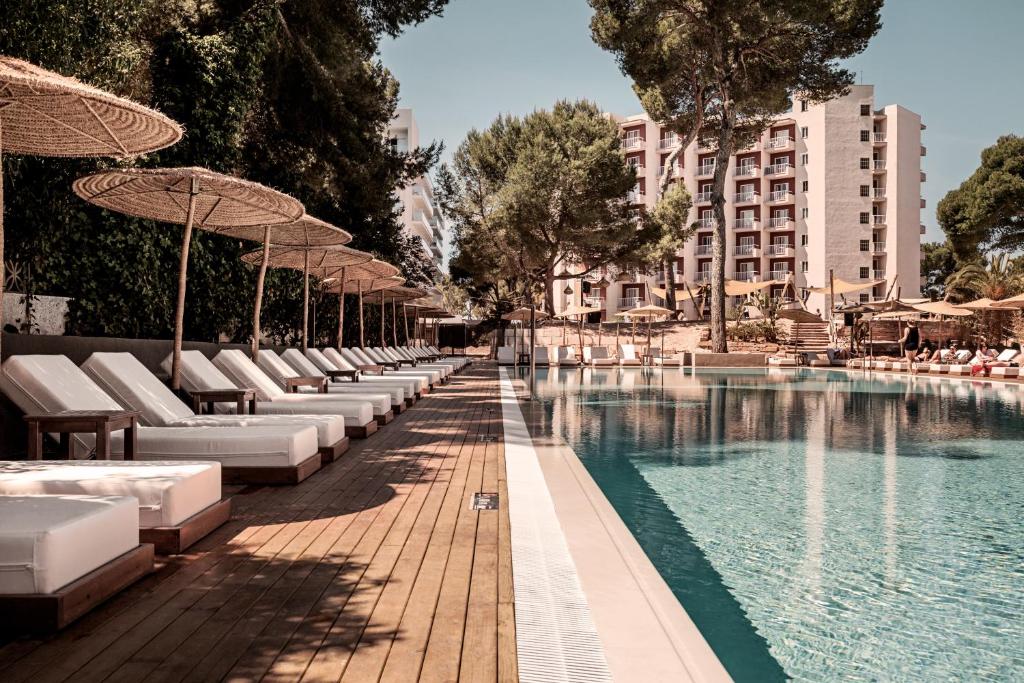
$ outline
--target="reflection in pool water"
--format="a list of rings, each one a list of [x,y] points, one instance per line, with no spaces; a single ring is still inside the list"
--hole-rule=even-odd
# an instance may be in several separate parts
[[[986,386],[946,379],[847,374],[843,372],[587,370],[540,371],[536,382],[542,420],[573,447],[736,680],[1006,680],[1024,680],[1024,426],[1021,411],[1024,388]]]

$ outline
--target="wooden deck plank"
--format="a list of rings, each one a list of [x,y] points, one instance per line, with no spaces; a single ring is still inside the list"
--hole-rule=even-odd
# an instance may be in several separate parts
[[[514,605],[511,594],[511,560],[502,444],[481,442],[478,435],[501,432],[495,367],[478,363],[398,417],[375,437],[355,445],[344,457],[296,487],[225,487],[235,506],[232,520],[182,555],[167,560],[157,571],[55,636],[0,644],[0,679],[7,681],[77,681],[340,680],[515,680]],[[471,511],[470,494],[479,491],[499,491],[499,511]]]

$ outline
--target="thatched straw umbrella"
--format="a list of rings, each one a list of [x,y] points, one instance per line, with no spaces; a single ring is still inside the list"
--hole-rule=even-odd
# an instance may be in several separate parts
[[[352,266],[343,267],[330,274],[327,279],[332,282],[328,291],[339,293],[339,317],[338,344],[340,349],[343,343],[344,297],[346,293],[357,293],[359,297],[359,329],[360,347],[365,346],[363,307],[363,297],[365,293],[403,284],[405,280],[399,275],[400,271],[397,267],[376,258],[367,262]]]
[[[562,318],[574,317],[578,317],[578,336],[580,347],[579,351],[582,355],[583,339],[582,333],[583,327],[583,317],[593,313],[598,313],[603,309],[596,307],[585,307],[574,303],[565,309],[561,314]],[[563,335],[563,345],[565,344]]]
[[[20,60],[0,55],[0,153],[61,157],[84,157],[105,156],[126,158],[167,147],[177,142],[183,136],[180,125],[156,111]],[[3,234],[3,178],[0,166],[0,304],[2,299],[4,281]],[[0,330],[3,325],[0,305]]]
[[[323,280],[340,268],[369,262],[373,258],[371,254],[341,246],[268,246],[265,242],[263,250],[246,253],[240,258],[247,263],[259,266],[260,272],[254,308],[254,324],[253,361],[258,358],[259,320],[263,289],[263,278],[267,267],[289,268],[303,272],[304,286],[302,337],[302,347],[304,351],[308,346],[309,276],[313,275]],[[298,222],[305,221],[305,217]]]
[[[189,252],[193,227],[236,238],[259,241],[265,237],[265,226],[294,222],[305,213],[299,200],[256,183],[194,167],[180,168],[130,169],[105,171],[78,179],[73,184],[74,191],[85,200],[107,209],[148,219],[185,225],[180,256],[174,344],[172,363],[172,389],[180,388],[180,362]]]
[[[367,303],[379,303],[381,307],[381,317],[383,321],[385,313],[385,306],[390,302],[392,321],[392,341],[394,346],[398,347],[397,322],[397,302],[403,302],[403,313],[406,302],[420,299],[426,295],[425,291],[417,288],[404,286],[392,286],[378,291],[366,298]],[[408,327],[406,320],[405,332],[408,340]],[[382,330],[382,341],[384,335]]]

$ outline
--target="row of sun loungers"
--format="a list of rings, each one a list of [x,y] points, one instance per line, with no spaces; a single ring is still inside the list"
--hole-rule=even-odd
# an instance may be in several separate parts
[[[97,442],[92,434],[72,434],[66,446],[70,460],[0,461],[0,515],[6,520],[0,540],[0,612],[6,617],[0,628],[22,631],[59,629],[154,569],[154,554],[178,554],[230,519],[231,500],[222,498],[222,483],[296,484],[345,452],[350,437],[365,438],[468,363],[467,358],[444,358],[436,347],[357,349],[260,352],[258,365],[238,350],[223,350],[212,360],[195,350],[183,353],[183,383],[185,390],[229,392],[256,389],[256,414],[238,414],[239,401],[218,401],[212,414],[198,414],[130,353],[95,353],[80,368],[62,355],[26,355],[10,357],[0,369],[0,389],[26,414],[133,410],[140,414],[134,460],[89,460]],[[110,453],[122,459],[126,449],[124,432],[111,434]]]
[[[635,344],[618,345],[618,355],[611,355],[607,347],[599,346],[584,346],[582,354],[582,362],[578,357],[574,346],[534,346],[534,361],[537,366],[546,367],[554,366],[571,367],[582,365],[593,367],[638,367],[643,365],[643,359],[638,356]],[[660,349],[652,348],[650,357],[653,364],[666,367],[679,367],[682,362],[680,358],[663,357]],[[514,365],[516,361],[512,347],[498,347],[498,365]]]
[[[970,376],[978,371],[971,361],[973,354],[967,350],[962,350],[943,358],[943,362],[922,362],[914,364],[914,370],[919,373],[934,374],[946,374],[956,376]],[[1018,364],[1022,354],[1013,349],[1006,349],[996,357],[995,362],[1001,364],[987,369],[990,377],[1015,378],[1020,376],[1020,368]],[[855,359],[848,363],[849,367],[854,368],[891,371],[909,371],[909,363],[904,360],[885,360]]]

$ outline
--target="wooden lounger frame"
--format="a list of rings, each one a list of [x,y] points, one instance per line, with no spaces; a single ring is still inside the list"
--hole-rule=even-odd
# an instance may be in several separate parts
[[[322,457],[319,450],[315,455],[294,466],[280,466],[240,467],[222,466],[221,474],[222,484],[265,485],[292,485],[297,484],[306,479],[321,468]],[[371,423],[375,428],[377,423]]]
[[[378,421],[375,419],[361,426],[346,426],[345,428],[346,436],[360,439],[367,438],[378,430]]]
[[[383,426],[389,424],[394,418],[394,409],[392,408],[385,413],[375,416],[375,420],[379,426]]]
[[[231,515],[231,499],[225,499],[211,505],[184,521],[180,525],[171,527],[156,527],[140,529],[140,541],[154,545],[156,554],[163,555],[179,554],[199,540],[229,520]]]
[[[321,456],[321,464],[326,465],[335,461],[349,449],[350,443],[349,437],[345,436],[332,445],[323,447],[318,450]]]
[[[116,558],[51,594],[0,594],[0,614],[5,615],[0,628],[21,633],[26,632],[53,631],[63,628],[92,609],[139,579],[153,571],[154,548],[152,544],[144,543]]]

